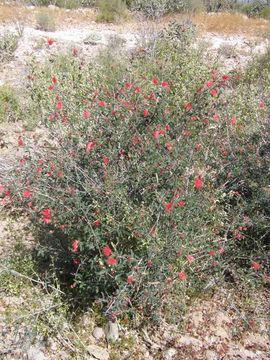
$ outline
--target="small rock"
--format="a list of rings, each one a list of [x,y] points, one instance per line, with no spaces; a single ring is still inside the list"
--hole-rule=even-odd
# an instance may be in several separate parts
[[[99,360],[109,360],[109,354],[107,350],[99,346],[95,345],[90,345],[87,347],[87,351],[88,351],[90,355],[95,356],[93,357]]]
[[[106,326],[105,331],[106,338],[108,342],[114,342],[118,340],[119,338],[119,333],[118,326],[117,322],[115,322],[109,321]]]
[[[217,360],[218,358],[217,354],[213,351],[209,350],[207,350],[205,354],[205,359],[208,360]]]
[[[203,346],[202,341],[199,340],[193,337],[189,336],[182,336],[178,339],[176,339],[177,345],[177,346],[181,347],[186,346],[191,346],[197,348],[201,348]]]
[[[193,313],[192,312],[191,319],[191,320],[195,328],[197,328],[201,325],[200,324],[203,320],[203,313],[201,311],[197,311]]]
[[[99,327],[95,327],[92,334],[94,338],[98,341],[102,340],[105,336],[105,332],[104,332],[103,328]]]
[[[177,350],[174,348],[170,348],[166,350],[165,350],[162,355],[164,360],[171,360],[176,358],[177,354]]]
[[[33,346],[32,347],[31,346],[27,352],[27,356],[28,360],[46,360],[47,358],[43,352],[43,351],[40,350],[40,348]]]

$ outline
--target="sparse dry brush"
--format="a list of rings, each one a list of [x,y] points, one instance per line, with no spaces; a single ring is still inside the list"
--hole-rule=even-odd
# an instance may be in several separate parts
[[[195,35],[193,25],[185,23],[171,25],[156,42],[151,54],[120,61],[115,52],[112,57],[102,56],[99,63],[88,63],[77,57],[58,57],[42,69],[33,66],[29,81],[33,113],[48,130],[47,146],[34,146],[29,138],[18,138],[18,146],[26,149],[14,176],[8,183],[1,183],[2,205],[25,210],[32,219],[37,242],[37,256],[47,273],[57,274],[64,292],[82,307],[94,300],[103,305],[106,315],[115,318],[125,312],[148,315],[159,315],[175,298],[177,302],[213,284],[221,285],[224,280],[235,282],[247,281],[256,284],[269,284],[269,168],[269,94],[270,84],[268,68],[260,76],[250,69],[246,75],[234,73],[226,74],[204,65],[202,54],[188,45]]]

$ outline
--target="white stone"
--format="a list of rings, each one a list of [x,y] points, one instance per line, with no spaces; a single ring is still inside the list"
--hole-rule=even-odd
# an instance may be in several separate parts
[[[115,322],[109,321],[106,326],[105,330],[106,338],[108,342],[114,342],[118,340],[119,338],[119,333],[118,326],[117,322]]]
[[[99,327],[95,327],[92,334],[95,339],[95,340],[99,341],[103,339],[105,336],[105,334],[103,328]]]
[[[171,360],[176,359],[177,354],[177,350],[174,348],[170,348],[166,350],[165,350],[162,355],[164,360]]]
[[[27,352],[27,356],[28,360],[47,360],[47,358],[44,354],[40,349],[40,348],[33,346],[31,346]]]
[[[94,356],[96,359],[101,360],[109,360],[110,357],[108,351],[105,349],[99,346],[95,345],[91,345],[87,346],[87,351],[88,351],[90,355]]]

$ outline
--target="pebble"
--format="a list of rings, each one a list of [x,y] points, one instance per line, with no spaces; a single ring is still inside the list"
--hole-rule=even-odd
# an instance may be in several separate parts
[[[110,357],[108,351],[105,349],[99,346],[95,345],[89,345],[87,348],[88,353],[96,358],[96,359],[101,360],[109,360]]]
[[[170,348],[166,350],[165,350],[162,355],[164,360],[169,360],[176,359],[177,354],[177,350],[174,348]]]
[[[104,337],[105,339],[105,333],[103,329],[104,328],[99,327],[95,327],[92,334],[95,339],[95,340],[99,341],[103,339]]]
[[[119,333],[118,326],[117,322],[115,322],[109,321],[106,326],[105,330],[106,338],[108,342],[114,342],[118,340],[119,338]]]
[[[47,358],[43,352],[37,347],[31,346],[27,352],[27,356],[28,360],[47,360]]]

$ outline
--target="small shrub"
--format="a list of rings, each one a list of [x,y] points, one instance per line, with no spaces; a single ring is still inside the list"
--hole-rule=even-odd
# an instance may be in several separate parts
[[[245,13],[248,17],[256,17],[260,15],[266,6],[266,4],[264,1],[258,0],[254,0],[256,1],[252,1],[250,4],[246,4],[241,7],[241,11]]]
[[[54,18],[50,13],[45,10],[41,10],[37,13],[36,17],[36,21],[37,25],[36,24],[37,29],[45,31],[55,31],[55,22]]]
[[[143,13],[146,17],[153,18],[158,18],[162,16],[168,12],[168,1],[166,0],[134,0],[132,3],[131,7],[133,11],[138,11]]]
[[[11,122],[15,121],[19,119],[21,114],[20,104],[17,96],[12,88],[6,85],[0,87],[0,123],[5,122]]]
[[[100,22],[108,22],[108,23],[117,21],[127,16],[125,3],[121,0],[98,0],[97,4],[99,11],[99,13],[96,20]]]
[[[266,7],[261,11],[260,16],[264,18],[265,19],[270,20],[270,6]]]
[[[56,0],[55,5],[61,8],[71,9],[75,9],[81,6],[81,0]]]
[[[1,62],[10,60],[12,58],[15,51],[17,49],[20,36],[16,34],[10,32],[6,32],[2,35],[0,35],[0,60]]]
[[[231,58],[236,57],[237,53],[237,52],[234,46],[229,44],[223,44],[219,49],[218,51],[219,55],[224,57],[227,58]]]

